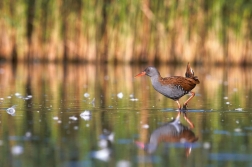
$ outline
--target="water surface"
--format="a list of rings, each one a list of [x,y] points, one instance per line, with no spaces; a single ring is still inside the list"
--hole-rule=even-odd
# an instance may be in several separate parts
[[[194,90],[197,95],[190,101],[185,118],[183,113],[178,117],[177,103],[164,97],[156,92],[152,87],[148,77],[134,79],[134,75],[142,71],[146,66],[135,66],[125,65],[115,66],[111,65],[75,64],[64,65],[54,64],[0,64],[0,166],[67,166],[116,166],[120,167],[137,166],[231,166],[252,166],[252,105],[251,101],[252,93],[252,81],[251,68],[229,67],[193,67],[195,73],[199,78],[201,82]],[[171,66],[167,65],[158,67],[162,76],[184,75],[186,66]],[[15,114],[8,114],[7,109],[15,105]],[[190,96],[186,96],[180,99],[182,103]],[[159,141],[155,145],[154,140]]]

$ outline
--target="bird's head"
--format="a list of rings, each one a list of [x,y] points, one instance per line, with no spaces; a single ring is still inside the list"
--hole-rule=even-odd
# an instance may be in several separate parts
[[[147,67],[145,70],[135,76],[135,77],[139,77],[145,75],[150,76],[148,77],[152,77],[156,75],[160,75],[158,71],[155,67]]]

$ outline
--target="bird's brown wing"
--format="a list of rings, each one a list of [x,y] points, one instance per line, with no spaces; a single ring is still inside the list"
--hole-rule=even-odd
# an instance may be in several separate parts
[[[188,78],[180,76],[171,76],[173,77],[162,78],[161,76],[159,80],[161,84],[165,85],[169,85],[169,84],[177,86],[181,86],[185,91],[191,91],[199,82],[196,81],[192,78]]]

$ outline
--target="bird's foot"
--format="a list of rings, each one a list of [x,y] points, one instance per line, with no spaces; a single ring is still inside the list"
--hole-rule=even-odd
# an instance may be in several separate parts
[[[187,110],[187,104],[183,104],[183,106],[182,110]]]

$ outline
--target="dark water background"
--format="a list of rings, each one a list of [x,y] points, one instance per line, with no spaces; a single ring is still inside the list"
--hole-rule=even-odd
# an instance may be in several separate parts
[[[247,68],[228,66],[222,67],[210,66],[192,66],[201,83],[193,90],[197,93],[188,106],[187,117],[178,116],[177,106],[175,102],[160,95],[152,88],[149,77],[145,77],[133,79],[135,75],[142,71],[146,66],[80,64],[61,65],[57,64],[14,64],[2,63],[0,69],[0,166],[23,166],[27,167],[38,166],[115,166],[119,167],[140,166],[209,166],[252,166],[252,105],[251,101],[252,93],[252,81],[251,68]],[[186,66],[176,66],[166,65],[157,67],[162,76],[184,75]],[[15,114],[7,114],[7,109],[15,105]],[[186,96],[180,100],[182,104],[189,96]],[[152,144],[155,140],[160,142]]]

